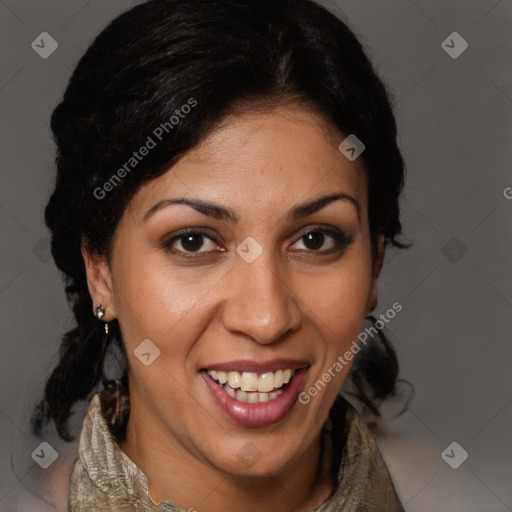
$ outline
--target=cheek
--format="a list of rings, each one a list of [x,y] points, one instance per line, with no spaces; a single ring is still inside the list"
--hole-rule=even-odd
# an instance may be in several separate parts
[[[186,269],[169,265],[164,252],[155,253],[129,257],[127,253],[119,260],[116,277],[119,284],[115,290],[117,316],[121,326],[123,337],[129,356],[133,358],[133,351],[144,339],[150,339],[161,351],[159,362],[174,368],[183,367],[184,362],[195,341],[201,334],[210,311],[205,307],[208,295],[219,281],[224,273],[202,271],[199,267]]]
[[[335,344],[345,339],[347,335],[358,335],[366,314],[366,309],[372,286],[372,279],[368,265],[345,265],[324,275],[308,281],[303,284],[303,299],[312,313],[312,319],[317,318],[319,327],[325,332],[327,339],[334,339]]]
[[[358,351],[358,337],[363,326],[372,280],[368,267],[364,265],[347,265],[323,279],[315,281],[308,286],[307,304],[310,309],[309,315],[318,334],[315,355],[316,364],[306,388],[302,403],[312,402],[318,418],[325,418],[349,373]]]
[[[122,266],[119,266],[119,286],[116,290],[116,310],[131,371],[131,378],[139,396],[143,396],[145,402],[163,410],[168,403],[187,405],[188,395],[182,391],[187,377],[187,364],[190,352],[203,327],[201,317],[201,299],[205,293],[204,288],[207,283],[192,279],[183,273],[176,272],[162,264],[161,258],[139,257],[130,259],[125,258]],[[150,364],[146,365],[140,357],[145,352],[150,352]]]

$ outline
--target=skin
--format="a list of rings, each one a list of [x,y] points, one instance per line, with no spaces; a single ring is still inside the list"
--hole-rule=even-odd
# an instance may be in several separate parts
[[[238,508],[248,512],[309,510],[323,502],[334,489],[327,470],[329,460],[320,458],[320,435],[330,409],[351,367],[345,366],[307,406],[297,402],[285,419],[267,427],[245,428],[230,422],[216,406],[198,371],[208,365],[239,359],[268,360],[278,358],[307,359],[311,364],[302,389],[310,388],[352,344],[362,329],[364,319],[376,306],[376,281],[384,254],[383,238],[378,239],[376,254],[372,257],[368,220],[367,183],[360,159],[350,162],[336,147],[344,138],[316,114],[298,105],[283,105],[260,111],[243,111],[227,117],[201,144],[189,152],[168,172],[140,188],[128,205],[116,231],[110,267],[103,256],[82,249],[92,302],[106,306],[105,322],[118,318],[128,355],[131,410],[126,439],[119,446],[147,474],[151,498],[156,504],[165,497],[185,509],[216,512]],[[232,209],[240,220],[235,224],[206,216],[186,205],[164,206],[143,222],[146,212],[163,199],[180,197],[199,198]],[[294,206],[337,191],[351,196],[358,202],[360,211],[348,200],[335,200],[314,214],[290,222],[284,217]],[[163,246],[180,230],[193,227],[213,238],[175,239],[173,248],[194,257],[181,259]],[[162,351],[150,366],[144,366],[134,355],[135,348],[148,338]],[[306,233],[329,227],[339,228],[351,237],[351,243],[342,247],[329,235],[309,242]],[[234,250],[248,237],[254,238],[264,251],[253,263],[247,263]],[[251,442],[260,459],[248,468],[236,454]]]

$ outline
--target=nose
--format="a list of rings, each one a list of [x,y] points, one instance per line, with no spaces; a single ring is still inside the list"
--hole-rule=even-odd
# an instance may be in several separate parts
[[[302,314],[298,304],[297,298],[292,289],[292,282],[287,282],[285,274],[279,272],[279,265],[273,264],[270,258],[266,258],[264,251],[254,262],[248,263],[241,258],[237,258],[227,280],[226,287],[228,291],[228,297],[224,304],[222,317],[224,327],[232,333],[245,336],[260,344],[270,344],[278,341],[300,328]]]

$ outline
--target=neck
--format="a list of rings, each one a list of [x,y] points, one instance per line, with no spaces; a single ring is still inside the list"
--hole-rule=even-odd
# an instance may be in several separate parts
[[[318,434],[302,454],[277,476],[265,477],[242,476],[226,473],[194,454],[181,444],[161,423],[144,421],[147,413],[142,413],[141,404],[134,401],[127,426],[126,437],[118,443],[121,449],[144,473],[148,477],[150,498],[157,506],[165,498],[185,510],[219,512],[235,508],[250,512],[269,512],[277,510],[284,512],[306,511],[316,507],[325,501],[334,488],[329,469],[331,451],[326,449],[322,457],[322,431]]]

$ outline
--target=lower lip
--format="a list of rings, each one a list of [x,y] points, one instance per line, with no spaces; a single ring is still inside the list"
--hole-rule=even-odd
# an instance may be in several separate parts
[[[303,368],[296,371],[294,376],[291,382],[285,391],[278,397],[268,402],[252,404],[240,402],[229,396],[209,375],[206,371],[202,371],[201,374],[216,403],[223,412],[232,422],[244,427],[253,428],[258,427],[262,427],[273,424],[279,421],[287,415],[297,400],[301,390],[302,383],[309,368]]]

